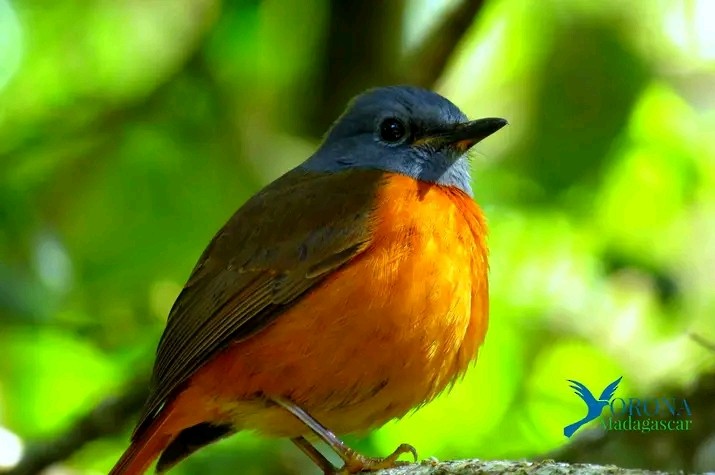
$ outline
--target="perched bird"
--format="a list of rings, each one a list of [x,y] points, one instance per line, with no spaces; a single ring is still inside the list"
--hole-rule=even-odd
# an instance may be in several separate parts
[[[621,376],[607,386],[603,391],[598,400],[597,400],[586,386],[579,382],[574,380],[568,380],[571,384],[570,386],[579,397],[583,400],[587,407],[587,413],[584,418],[574,423],[569,425],[564,428],[564,436],[570,437],[583,425],[595,419],[600,416],[603,410],[610,402],[623,376]]]
[[[339,471],[310,442],[321,438],[344,461],[340,474],[394,466],[402,453],[417,453],[406,443],[385,458],[368,458],[347,447],[334,435],[364,431],[399,417],[433,398],[468,368],[484,338],[487,327],[488,297],[486,228],[483,214],[473,200],[467,150],[505,125],[505,119],[492,118],[470,121],[453,103],[433,92],[415,87],[397,86],[370,90],[355,98],[311,157],[254,195],[228,221],[206,248],[173,306],[157,352],[150,395],[129,446],[110,474],[142,474],[158,457],[157,470],[162,473],[199,448],[238,431],[253,430],[269,436],[289,438],[327,474]]]

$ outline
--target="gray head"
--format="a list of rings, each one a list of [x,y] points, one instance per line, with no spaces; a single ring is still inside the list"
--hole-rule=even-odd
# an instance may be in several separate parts
[[[301,167],[314,171],[333,172],[355,168],[372,168],[403,174],[422,181],[456,187],[471,195],[470,176],[466,153],[476,143],[500,129],[507,123],[504,119],[489,118],[469,122],[464,113],[447,99],[431,91],[411,86],[394,86],[369,90],[353,99],[347,109],[329,131],[319,149]]]

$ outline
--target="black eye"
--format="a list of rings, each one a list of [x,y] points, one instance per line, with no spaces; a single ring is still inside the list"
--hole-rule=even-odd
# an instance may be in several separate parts
[[[401,120],[394,118],[386,118],[380,125],[380,138],[386,142],[392,143],[400,141],[406,135],[406,128]]]

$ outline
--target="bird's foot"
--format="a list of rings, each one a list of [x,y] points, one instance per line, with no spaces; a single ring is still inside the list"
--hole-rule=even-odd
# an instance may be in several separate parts
[[[279,405],[292,414],[307,426],[311,431],[328,445],[344,462],[344,466],[337,470],[308,440],[301,436],[291,439],[325,474],[336,474],[340,475],[353,474],[365,471],[375,471],[408,464],[398,460],[402,454],[411,453],[416,463],[418,457],[416,449],[408,444],[402,444],[388,456],[383,458],[366,457],[349,447],[333,433],[300,407],[288,400],[280,398],[272,398],[273,402]]]
[[[389,455],[383,458],[375,458],[365,456],[346,447],[345,450],[337,451],[339,456],[344,460],[345,464],[337,473],[340,475],[354,474],[366,471],[374,471],[391,468],[403,465],[407,465],[411,462],[399,461],[399,457],[404,454],[412,454],[415,463],[418,459],[417,451],[413,446],[403,443],[394,451]]]

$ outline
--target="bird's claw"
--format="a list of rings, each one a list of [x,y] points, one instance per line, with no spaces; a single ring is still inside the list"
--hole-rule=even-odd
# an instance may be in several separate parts
[[[401,455],[409,453],[413,456],[414,462],[417,462],[418,456],[416,449],[411,445],[403,443],[394,450],[390,455],[380,458],[367,457],[356,452],[351,452],[345,461],[345,465],[336,473],[340,475],[346,475],[353,474],[365,471],[375,471],[385,469],[393,468],[397,466],[407,465],[412,463],[398,460]]]

